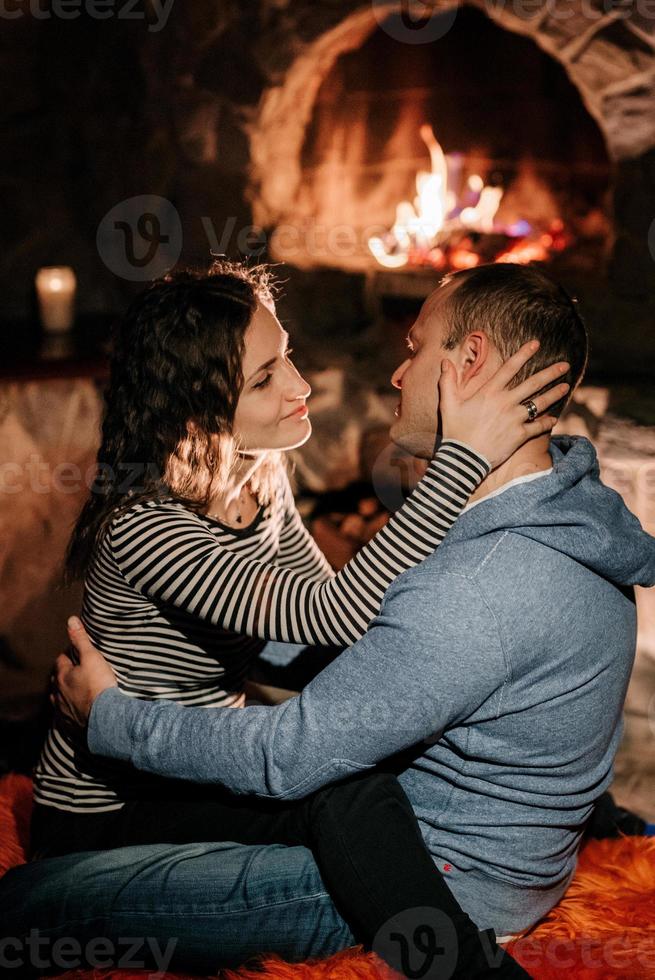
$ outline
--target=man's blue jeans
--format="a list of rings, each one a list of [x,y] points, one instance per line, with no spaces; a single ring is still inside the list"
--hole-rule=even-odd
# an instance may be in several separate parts
[[[0,973],[8,977],[27,974],[30,968],[60,972],[80,965],[170,968],[210,974],[222,966],[235,966],[260,953],[273,952],[290,961],[329,955],[355,943],[351,932],[332,904],[310,851],[302,847],[221,844],[151,845],[75,854],[38,861],[11,870],[0,881]]]

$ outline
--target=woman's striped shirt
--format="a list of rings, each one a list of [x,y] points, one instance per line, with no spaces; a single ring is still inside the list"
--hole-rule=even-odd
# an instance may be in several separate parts
[[[460,442],[444,441],[417,487],[377,535],[336,576],[302,523],[283,469],[270,503],[260,508],[254,521],[245,529],[230,528],[209,517],[194,513],[172,498],[137,504],[115,520],[96,552],[86,579],[82,617],[92,640],[111,663],[121,689],[138,699],[171,699],[182,704],[209,707],[243,705],[243,685],[251,665],[267,639],[316,645],[350,645],[362,636],[379,610],[386,589],[399,574],[422,561],[436,548],[490,468],[487,460]],[[49,733],[35,773],[35,800],[64,810],[96,812],[114,810],[143,793],[148,777],[128,764],[95,757],[88,752],[84,736],[55,724]]]

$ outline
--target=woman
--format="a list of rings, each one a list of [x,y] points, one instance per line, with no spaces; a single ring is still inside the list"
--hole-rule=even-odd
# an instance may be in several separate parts
[[[350,644],[363,635],[392,579],[433,552],[481,480],[527,437],[523,426],[506,418],[481,418],[472,398],[456,418],[444,417],[444,440],[417,489],[384,529],[335,577],[301,523],[279,454],[304,443],[311,431],[306,403],[310,390],[289,359],[286,334],[278,322],[265,273],[217,261],[208,274],[188,271],[165,276],[136,299],[119,328],[113,357],[96,486],[78,521],[69,549],[68,574],[86,574],[83,619],[93,641],[109,660],[124,691],[143,698],[168,698],[189,705],[242,707],[246,674],[266,639],[313,644]],[[332,786],[303,801],[281,805],[235,798],[226,792],[147,777],[128,766],[91,757],[81,736],[59,722],[52,727],[35,773],[34,854],[39,857],[142,843],[231,840],[246,843],[302,843],[312,848],[327,886],[354,932],[369,946],[380,926],[398,910],[427,904],[451,915],[459,934],[458,976],[482,976],[487,966],[476,929],[454,900],[423,845],[412,809],[395,777],[380,772]],[[562,373],[556,365],[502,396],[513,407]],[[562,397],[561,386],[535,399],[540,412]],[[498,975],[525,976],[508,957]],[[529,434],[548,430],[554,420],[541,419]],[[524,350],[516,370],[529,358]]]

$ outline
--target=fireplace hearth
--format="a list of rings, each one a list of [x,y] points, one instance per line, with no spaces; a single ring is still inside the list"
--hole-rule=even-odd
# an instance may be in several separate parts
[[[610,241],[610,163],[601,132],[561,64],[530,40],[499,26],[473,7],[460,9],[442,38],[430,45],[399,44],[384,24],[375,28],[362,45],[336,59],[317,92],[299,153],[299,175],[294,196],[287,194],[271,234],[272,256],[304,268],[328,266],[357,271],[428,266],[444,272],[490,261],[548,261],[552,255],[575,247],[577,262],[596,269],[604,263]]]
[[[558,12],[558,4],[522,9],[499,3],[473,4],[456,8],[434,3],[446,23],[438,40],[426,45],[397,43],[398,4],[342,4],[326,28],[324,7],[314,35],[312,14],[304,8],[302,22],[305,40],[301,57],[296,57],[262,99],[248,124],[252,150],[250,194],[257,223],[270,230],[272,256],[304,268],[328,266],[365,272],[376,266],[367,243],[377,237],[377,253],[397,258],[398,246],[389,237],[399,203],[413,201],[417,172],[430,170],[428,152],[420,137],[421,126],[432,125],[465,186],[467,176],[505,191],[499,217],[504,227],[530,224],[534,233],[518,243],[516,258],[544,260],[567,244],[572,263],[615,280],[622,294],[647,292],[637,283],[639,271],[653,279],[644,215],[638,231],[634,199],[652,200],[629,162],[647,156],[655,141],[655,123],[652,112],[654,28],[644,19],[598,5]],[[418,247],[409,261],[448,269],[512,251],[501,243],[469,243],[463,234],[464,248],[449,248],[445,256]],[[624,183],[631,169],[631,189]],[[390,20],[381,20],[382,5]]]

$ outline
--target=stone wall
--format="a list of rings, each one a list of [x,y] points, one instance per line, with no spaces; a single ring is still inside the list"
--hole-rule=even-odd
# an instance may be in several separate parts
[[[55,655],[62,649],[66,640],[66,616],[79,609],[80,588],[62,589],[63,560],[70,533],[90,486],[98,443],[102,399],[94,383],[84,380],[0,384],[0,634],[5,644],[0,662],[0,687],[4,694],[31,694],[42,688]]]

